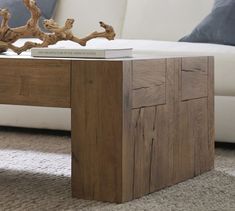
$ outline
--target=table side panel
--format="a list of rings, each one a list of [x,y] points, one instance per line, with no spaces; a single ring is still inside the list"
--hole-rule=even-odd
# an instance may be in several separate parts
[[[134,186],[133,193],[133,198],[137,198],[149,193],[185,180],[207,171],[213,168],[214,127],[213,80],[213,62],[211,57],[193,57],[195,58],[169,59],[165,60],[165,79],[160,79],[165,82],[165,104],[159,104],[146,106],[132,109],[132,134],[134,145],[134,173],[133,182]],[[185,69],[194,75],[190,81],[185,75]],[[202,89],[193,86],[189,87],[192,80],[199,85]],[[143,106],[146,100],[142,98]],[[146,80],[151,77],[147,74]],[[142,68],[143,73],[147,71]],[[203,75],[203,77],[196,77],[199,75]],[[135,71],[135,66],[132,70]]]
[[[0,59],[0,103],[3,104],[28,105],[33,106],[62,107],[70,107],[70,61],[54,60],[47,60],[15,59]]]

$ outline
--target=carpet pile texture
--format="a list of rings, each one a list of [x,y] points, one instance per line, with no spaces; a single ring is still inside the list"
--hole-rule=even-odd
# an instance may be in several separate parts
[[[64,210],[69,211],[77,210],[90,211],[139,211],[143,210],[148,211],[212,211],[235,211],[235,146],[231,145],[228,147],[216,147],[216,155],[215,170],[204,174],[198,177],[130,202],[122,204],[101,203],[101,202],[81,200],[71,198],[70,178],[71,174],[70,143],[70,138],[69,134],[57,132],[50,132],[30,130],[23,130],[4,128],[0,128],[0,211],[13,211],[56,210],[60,211]]]

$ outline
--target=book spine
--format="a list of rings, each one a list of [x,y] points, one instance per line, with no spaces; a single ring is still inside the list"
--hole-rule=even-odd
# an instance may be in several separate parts
[[[85,58],[105,58],[105,52],[101,51],[80,51],[57,49],[56,50],[52,49],[32,49],[31,52],[31,56],[36,57],[65,57],[80,58],[78,57]]]

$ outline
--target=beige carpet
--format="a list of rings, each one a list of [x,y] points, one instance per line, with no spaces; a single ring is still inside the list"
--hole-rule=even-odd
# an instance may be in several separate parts
[[[231,145],[226,148],[216,148],[216,166],[215,170],[193,179],[155,193],[134,201],[120,205],[73,199],[71,198],[70,181],[70,138],[68,134],[60,133],[51,133],[40,131],[31,131],[0,128],[0,210],[5,211],[10,210],[14,211],[53,210],[85,210],[89,211],[100,210],[110,211],[115,210],[121,210],[130,211],[135,210],[139,211],[143,210],[164,211],[213,211],[235,211],[235,146]]]

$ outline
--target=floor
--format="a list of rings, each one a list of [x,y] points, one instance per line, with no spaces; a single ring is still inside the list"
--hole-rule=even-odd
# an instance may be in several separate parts
[[[117,210],[124,211],[140,210],[167,211],[194,211],[199,210],[212,211],[235,211],[235,144],[217,144],[216,149],[216,155],[215,170],[174,186],[133,201],[123,204],[114,204],[91,201],[80,200],[71,198],[70,179],[70,146],[70,134],[65,132],[21,129],[0,127],[0,211],[8,211],[59,210],[77,210],[98,211],[102,210],[107,211]]]

